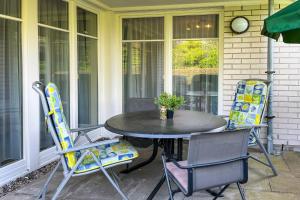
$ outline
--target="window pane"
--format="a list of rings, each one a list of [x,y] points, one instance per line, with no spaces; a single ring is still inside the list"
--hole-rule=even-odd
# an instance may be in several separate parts
[[[218,15],[199,15],[197,16],[179,16],[173,17],[173,38],[176,39],[200,38],[217,38],[218,36]]]
[[[0,0],[0,14],[16,17],[20,18],[21,16],[21,4],[20,0]]]
[[[21,23],[9,20],[0,19],[0,90],[0,167],[12,162],[22,159],[23,154],[22,149],[22,92],[21,55]]]
[[[79,108],[78,106],[79,114],[79,126],[81,127],[92,124],[94,125],[98,124],[98,72],[97,67],[98,69],[97,56],[97,40],[88,38],[86,37],[78,36],[78,70],[79,77],[78,84],[78,88]]]
[[[39,23],[64,29],[68,29],[68,3],[62,0],[39,0]]]
[[[190,110],[210,112],[217,114],[218,102],[218,54],[218,40],[196,40],[192,41],[188,41],[174,41],[173,46],[173,93],[177,95],[181,95],[185,97],[186,102],[183,109]]]
[[[158,96],[164,89],[163,77],[164,65],[164,42],[131,42],[129,43],[123,43],[123,63],[124,97],[124,108],[126,112],[128,109],[128,103],[131,98],[153,98]]]
[[[152,40],[163,39],[164,37],[164,18],[162,17],[156,17],[154,18],[141,18],[123,19],[123,40]]]
[[[84,34],[93,36],[97,37],[97,15],[93,13],[92,13],[80,8],[77,8],[77,20],[78,32]]]
[[[61,97],[64,110],[67,120],[69,120],[69,83],[69,46],[68,33],[41,27],[39,29],[39,46],[40,54],[39,52],[40,66],[40,80],[45,83],[54,82],[57,86],[59,90]],[[53,145],[53,143],[50,134],[45,130],[44,117],[41,111],[41,125],[40,123],[41,131],[41,137],[40,146],[41,150],[45,149]]]

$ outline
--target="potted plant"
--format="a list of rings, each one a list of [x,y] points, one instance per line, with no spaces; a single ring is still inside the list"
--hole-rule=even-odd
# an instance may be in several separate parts
[[[161,114],[161,119],[165,119],[164,115],[168,119],[173,119],[174,113],[174,111],[178,109],[180,106],[184,104],[184,97],[180,96],[172,95],[169,94],[164,92],[157,98],[155,98],[155,104],[159,105],[160,106]]]

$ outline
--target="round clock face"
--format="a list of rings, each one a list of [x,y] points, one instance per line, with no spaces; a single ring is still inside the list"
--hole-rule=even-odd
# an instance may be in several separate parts
[[[230,26],[233,32],[238,34],[245,33],[249,28],[249,20],[247,18],[243,17],[238,17],[234,18],[231,22],[231,25]]]

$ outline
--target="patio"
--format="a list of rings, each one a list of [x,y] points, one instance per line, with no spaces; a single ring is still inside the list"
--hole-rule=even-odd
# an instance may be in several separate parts
[[[271,176],[272,172],[271,170],[256,162],[249,160],[249,182],[244,185],[247,199],[252,200],[296,200],[300,193],[300,153],[292,152],[284,152],[282,156],[273,156],[272,159],[280,175],[276,177]],[[105,178],[102,173],[73,178],[65,188],[62,193],[59,199],[73,200],[86,199],[99,199],[108,200],[121,199]],[[161,174],[162,164],[159,155],[154,162],[142,168],[127,175],[120,174],[121,181],[120,184],[126,194],[128,194],[129,199],[136,199],[141,200],[145,199],[159,179]],[[14,192],[8,194],[0,199],[3,200],[25,200],[34,199],[39,191],[47,176],[46,175],[38,179]],[[236,185],[232,185],[224,194],[225,197],[219,199],[230,200],[235,200],[240,198]],[[192,197],[186,198],[180,193],[175,195],[175,199],[198,199],[209,200],[213,198],[208,193],[202,192],[197,192]],[[56,174],[53,182],[49,186],[48,198],[52,196],[53,191],[61,179],[62,175],[62,170]],[[166,183],[158,193],[155,199],[160,200],[168,199]],[[141,157],[147,157],[148,152],[145,152]],[[264,157],[259,153],[254,153],[262,158]],[[251,151],[257,151],[253,149]]]
[[[214,199],[208,188],[222,185],[220,195],[225,190],[221,199],[228,200],[245,199],[240,184],[247,181],[243,186],[248,200],[298,200],[300,195],[300,63],[299,19],[293,27],[292,20],[299,18],[300,0],[185,0],[154,0],[148,1],[130,0],[0,0],[0,31],[0,54],[0,200],[53,199],[102,199],[106,200],[123,199],[137,200],[152,199],[159,181],[165,180],[163,185],[153,199],[160,200],[169,200],[168,188],[171,192],[168,178],[173,179],[172,188],[178,183],[186,194],[177,193],[173,199]],[[53,169],[57,161],[62,163],[50,184],[37,196]],[[121,172],[132,159],[131,167],[138,163],[151,163],[127,174]],[[167,175],[163,176],[163,166],[167,161],[169,166],[165,165]],[[216,140],[206,140],[209,133]],[[114,167],[118,177],[109,168]],[[187,160],[188,166],[184,165],[181,160]],[[124,139],[118,143],[119,136]],[[194,190],[198,191],[188,197]],[[150,161],[158,153],[154,161]],[[178,169],[172,168],[173,163]],[[246,161],[249,157],[249,167]]]

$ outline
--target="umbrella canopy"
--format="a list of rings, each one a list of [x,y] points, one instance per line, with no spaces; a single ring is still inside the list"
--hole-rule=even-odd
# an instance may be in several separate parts
[[[281,34],[285,43],[300,43],[300,0],[299,0],[294,3],[276,13],[269,17],[265,19],[264,24],[264,26],[261,34],[274,39],[278,41],[278,40]]]

